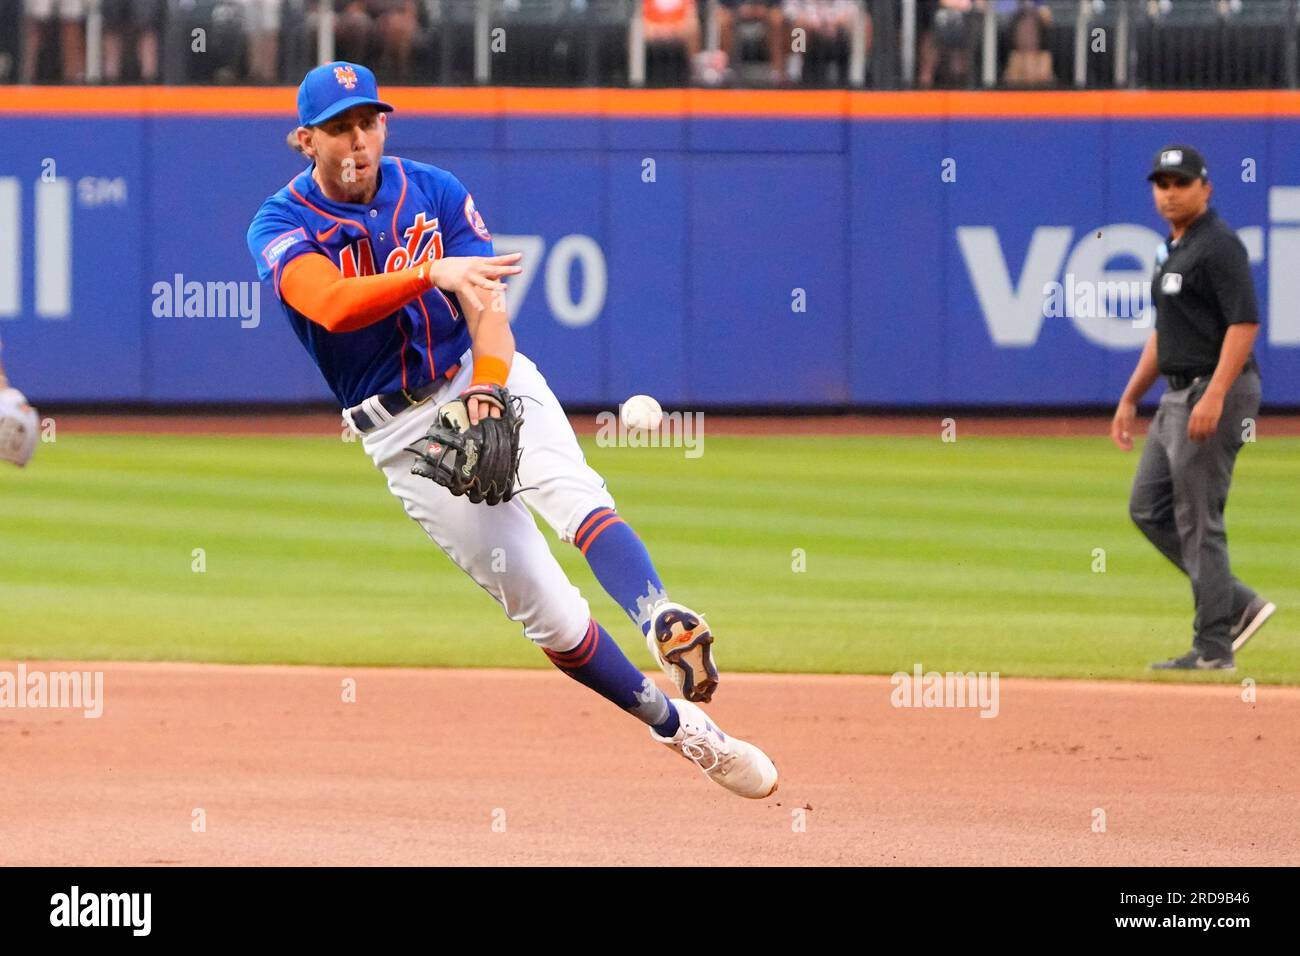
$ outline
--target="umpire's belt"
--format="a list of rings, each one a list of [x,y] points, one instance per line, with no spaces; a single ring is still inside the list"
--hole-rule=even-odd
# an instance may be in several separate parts
[[[461,367],[459,363],[452,365],[442,376],[430,382],[412,389],[402,389],[369,397],[359,404],[345,410],[344,415],[358,432],[367,433],[386,423],[402,411],[424,402],[455,376]]]
[[[1183,373],[1166,375],[1169,390],[1174,391],[1185,389],[1196,383],[1198,379],[1213,375],[1216,369],[1213,365],[1204,369]],[[1253,356],[1246,362],[1241,370],[1242,374],[1259,369]]]

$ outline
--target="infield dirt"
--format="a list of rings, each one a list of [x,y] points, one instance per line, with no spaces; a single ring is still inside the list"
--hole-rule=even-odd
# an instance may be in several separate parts
[[[745,801],[717,788],[681,757],[652,742],[640,724],[553,671],[252,667],[177,664],[28,662],[28,670],[104,670],[104,713],[96,720],[69,710],[0,709],[0,762],[7,768],[0,794],[0,864],[201,865],[553,864],[564,865],[901,864],[1296,865],[1300,859],[1294,828],[1300,777],[1300,688],[1261,686],[1247,703],[1240,684],[1180,685],[1002,679],[997,718],[981,718],[977,710],[894,708],[889,677],[727,674],[711,713],[723,728],[767,748],[783,773],[779,791],[766,801]],[[355,680],[356,701],[343,701],[347,679]]]

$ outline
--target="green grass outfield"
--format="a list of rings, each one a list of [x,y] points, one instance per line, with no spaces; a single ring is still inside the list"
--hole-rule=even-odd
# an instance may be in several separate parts
[[[723,670],[889,673],[898,670],[996,670],[1005,675],[1144,678],[1148,661],[1184,651],[1190,644],[1190,587],[1129,524],[1125,503],[1137,453],[1122,455],[1101,438],[963,438],[949,445],[930,437],[708,437],[700,459],[673,449],[601,449],[585,441],[589,461],[607,477],[622,512],[647,542],[672,595],[711,617]],[[41,448],[28,470],[0,469],[0,659],[115,659],[435,666],[549,666],[485,593],[462,575],[405,515],[358,445],[327,438],[198,437],[65,434]],[[1283,608],[1241,656],[1234,675],[1173,675],[1171,679],[1300,682],[1300,439],[1268,438],[1244,449],[1227,515],[1235,571]],[[600,618],[641,666],[651,661],[630,623],[598,586],[578,552],[547,530],[553,548]],[[1096,548],[1105,550],[1105,573],[1092,571]],[[195,573],[192,553],[202,548],[207,571]],[[793,571],[795,548],[806,554],[806,571]]]

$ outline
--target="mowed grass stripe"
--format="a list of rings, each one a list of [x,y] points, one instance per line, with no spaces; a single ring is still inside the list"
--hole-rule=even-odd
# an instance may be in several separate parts
[[[708,438],[702,458],[686,459],[679,449],[607,449],[583,443],[589,461],[607,477],[623,514],[643,534],[675,596],[711,614],[724,669],[880,672],[923,666],[1059,676],[1141,677],[1145,661],[1184,650],[1190,635],[1189,586],[1138,534],[1126,517],[1126,499],[1137,456],[1116,453],[1103,439],[961,439],[948,445],[935,438],[796,438]],[[386,664],[547,666],[492,601],[445,559],[391,497],[359,447],[331,439],[64,436],[26,472],[0,472],[0,655],[23,658],[81,657]],[[1293,479],[1300,441],[1268,438],[1243,452],[1227,517],[1237,571],[1286,608],[1300,605],[1295,580],[1300,494]],[[1300,633],[1284,610],[1242,660],[1256,680],[1300,680]],[[649,664],[634,628],[596,585],[580,554],[543,529],[561,563],[637,662]],[[1106,549],[1106,573],[1092,572],[1094,547]],[[192,572],[192,548],[204,548],[207,570]]]

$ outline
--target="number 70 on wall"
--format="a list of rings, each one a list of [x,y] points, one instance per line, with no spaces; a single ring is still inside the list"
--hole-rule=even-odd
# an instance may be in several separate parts
[[[607,291],[607,274],[605,258],[599,244],[590,236],[571,234],[560,238],[546,254],[545,239],[539,235],[495,235],[493,242],[496,255],[521,252],[523,273],[507,279],[506,306],[512,323],[520,312],[533,280],[540,272],[543,276],[546,299],[551,314],[560,325],[577,329],[595,322],[602,310]],[[571,282],[575,263],[581,271],[581,297],[575,302]]]

